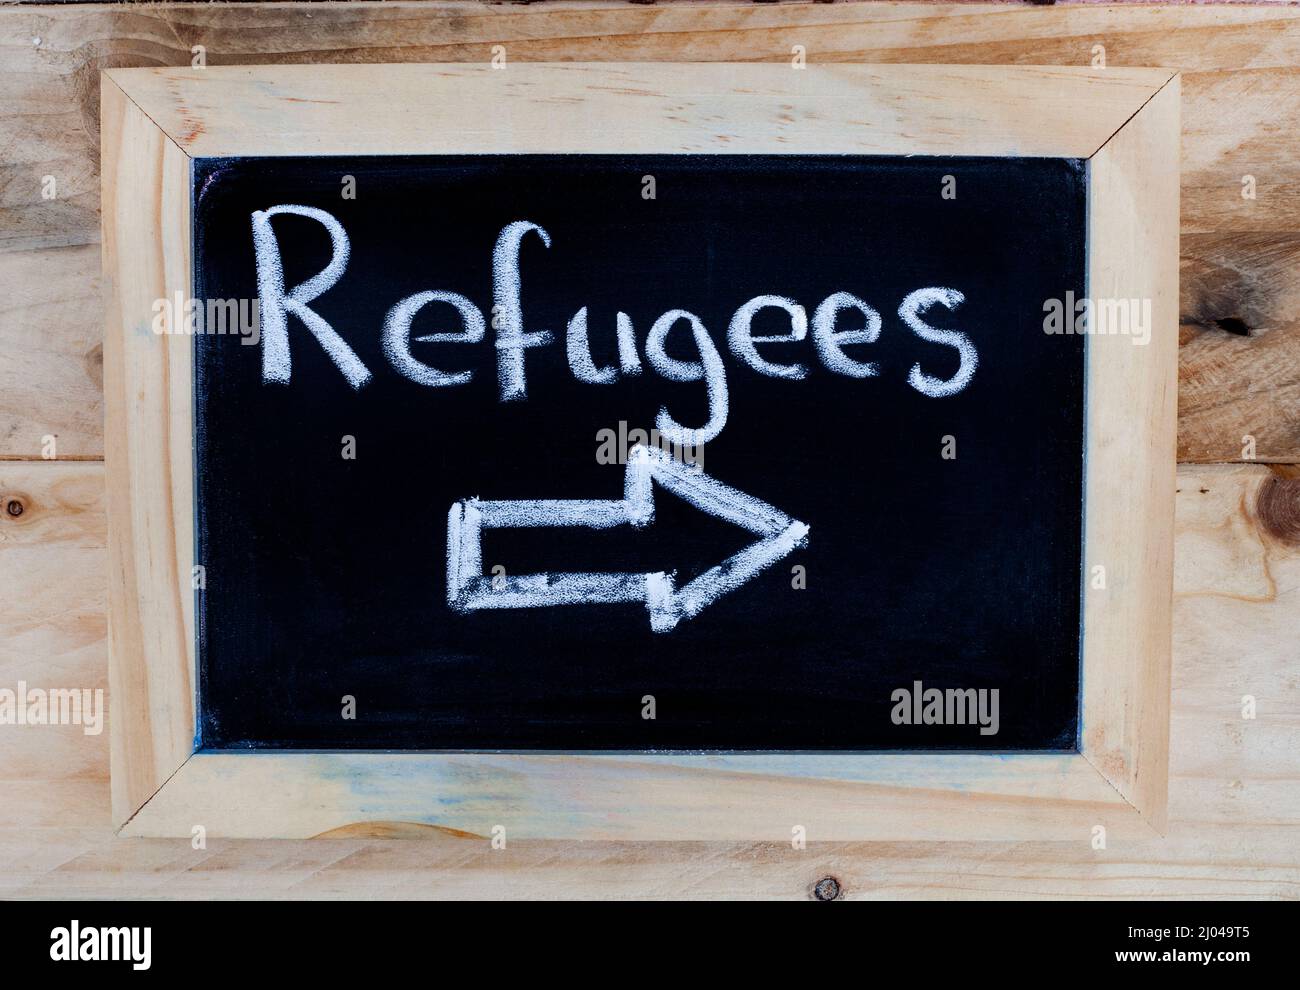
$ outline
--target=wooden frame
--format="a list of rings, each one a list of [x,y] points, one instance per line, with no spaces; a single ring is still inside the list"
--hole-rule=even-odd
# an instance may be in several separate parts
[[[122,835],[220,835],[252,837],[422,833],[437,829],[487,836],[503,825],[511,838],[789,840],[796,825],[812,840],[1085,838],[1099,825],[1111,836],[1148,837],[1164,830],[1167,794],[1177,337],[1179,79],[1172,70],[968,66],[604,65],[571,63],[551,65],[304,66],[110,70],[102,76],[103,257],[106,286],[105,371],[110,567],[110,683],[113,817]],[[420,154],[491,152],[960,154],[1073,157],[1089,159],[1089,296],[1152,301],[1151,344],[1088,338],[1085,568],[1105,567],[1107,589],[1087,592],[1084,614],[1081,752],[1074,754],[735,754],[195,753],[191,340],[150,332],[154,300],[190,293],[190,159],[217,155]]]

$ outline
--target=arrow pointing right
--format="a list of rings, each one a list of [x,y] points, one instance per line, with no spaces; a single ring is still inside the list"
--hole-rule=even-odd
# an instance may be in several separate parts
[[[638,445],[630,451],[622,500],[532,500],[486,501],[473,498],[452,504],[448,519],[447,592],[449,606],[461,612],[498,608],[530,608],[592,603],[645,602],[653,632],[670,632],[683,619],[697,615],[712,602],[740,586],[797,547],[806,546],[809,527],[764,502],[678,462],[659,449]],[[483,529],[531,527],[580,527],[603,529],[626,525],[642,529],[654,518],[653,482],[710,515],[723,519],[760,536],[757,541],[677,589],[672,575],[664,572],[630,573],[545,573],[494,578],[482,574],[481,533]]]

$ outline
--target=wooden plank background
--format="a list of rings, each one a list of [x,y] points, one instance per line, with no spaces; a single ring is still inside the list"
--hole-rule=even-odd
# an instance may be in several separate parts
[[[0,686],[106,688],[106,601],[98,200],[98,71],[111,66],[189,64],[192,45],[205,45],[208,63],[487,60],[498,43],[515,60],[784,60],[800,44],[811,61],[1091,64],[1103,45],[1106,64],[1174,67],[1183,72],[1181,353],[1170,821],[1167,837],[1094,849],[1089,834],[1075,842],[887,843],[791,847],[787,836],[742,845],[519,842],[494,852],[481,840],[437,833],[421,842],[384,842],[376,837],[413,830],[377,827],[303,842],[215,841],[196,851],[187,840],[118,840],[109,825],[108,733],[87,737],[79,727],[0,727],[0,896],[366,896],[809,897],[818,878],[834,874],[848,897],[1300,897],[1300,467],[1300,29],[1295,6],[1049,6],[946,4],[555,3],[495,5],[434,0],[427,3],[0,6]],[[44,176],[55,176],[57,198],[42,199]],[[1243,697],[1254,697],[1258,717],[1242,718]],[[1256,439],[1255,465],[1242,451],[1246,435]],[[1255,199],[1241,196],[1245,176],[1253,176]],[[41,459],[52,435],[58,459]]]

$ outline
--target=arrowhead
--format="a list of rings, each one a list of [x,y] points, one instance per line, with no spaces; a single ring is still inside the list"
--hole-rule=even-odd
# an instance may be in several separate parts
[[[634,525],[644,526],[654,518],[652,481],[703,511],[757,534],[761,538],[676,590],[672,576],[661,572],[646,574],[646,602],[653,632],[670,632],[682,619],[693,617],[718,598],[740,586],[796,548],[806,546],[809,527],[756,498],[713,479],[695,467],[682,464],[658,449],[638,445],[630,452],[624,498]]]

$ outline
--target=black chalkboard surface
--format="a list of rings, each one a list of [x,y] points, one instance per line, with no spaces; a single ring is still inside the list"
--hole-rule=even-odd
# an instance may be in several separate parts
[[[1044,333],[1044,301],[1085,297],[1085,174],[1080,160],[918,157],[497,155],[493,156],[197,159],[194,164],[194,293],[199,300],[262,300],[260,336],[195,335],[196,556],[205,576],[197,596],[200,748],[647,750],[1075,750],[1078,737],[1085,337]],[[934,690],[995,697],[997,721],[928,720],[923,701]],[[656,423],[700,445],[638,449]],[[585,306],[587,343],[566,328]]]

